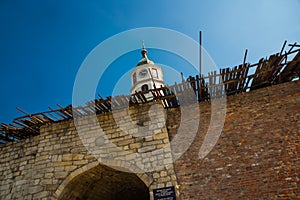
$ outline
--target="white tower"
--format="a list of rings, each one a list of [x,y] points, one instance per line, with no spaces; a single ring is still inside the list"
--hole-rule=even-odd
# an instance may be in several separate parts
[[[143,91],[145,92],[151,89],[158,88],[165,85],[164,84],[163,77],[163,73],[161,67],[154,64],[154,62],[148,59],[147,55],[147,51],[145,47],[143,41],[141,55],[142,53],[142,58],[138,63],[136,67],[133,70],[130,75],[132,82],[131,94],[133,94],[136,92]]]

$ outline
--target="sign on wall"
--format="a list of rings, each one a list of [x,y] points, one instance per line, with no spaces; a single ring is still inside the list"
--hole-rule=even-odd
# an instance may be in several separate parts
[[[176,200],[176,195],[174,186],[170,186],[172,187],[168,187],[156,189],[153,190],[154,200]]]

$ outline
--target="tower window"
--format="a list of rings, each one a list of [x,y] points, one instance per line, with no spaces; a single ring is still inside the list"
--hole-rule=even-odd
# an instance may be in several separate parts
[[[136,73],[134,73],[133,76],[133,84],[135,84],[137,80],[136,75]]]
[[[149,89],[148,85],[147,84],[143,84],[145,85],[142,85],[141,89],[143,92],[147,92]]]
[[[152,74],[153,78],[158,78],[158,73],[157,69],[153,68],[152,69]]]

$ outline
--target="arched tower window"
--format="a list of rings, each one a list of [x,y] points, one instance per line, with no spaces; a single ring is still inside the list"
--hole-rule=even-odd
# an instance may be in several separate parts
[[[143,92],[147,92],[149,89],[148,85],[147,84],[143,84],[145,85],[142,85],[141,89]]]

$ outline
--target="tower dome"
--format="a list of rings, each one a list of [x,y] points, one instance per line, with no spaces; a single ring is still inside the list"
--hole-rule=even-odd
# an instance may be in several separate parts
[[[142,59],[138,62],[137,66],[143,65],[146,64],[154,64],[154,62],[149,59],[148,60],[147,54],[148,52],[145,47],[144,42],[142,44],[142,49],[141,53],[142,55]]]
[[[147,55],[148,52],[143,41],[141,53],[142,55],[142,59],[138,62],[136,66],[133,70],[130,75],[132,83],[132,87],[130,92],[133,94],[136,92],[140,92],[141,91],[145,92],[145,93],[151,89],[159,88],[164,85],[163,77],[163,73],[161,67],[157,65],[153,64],[155,63],[149,59]]]

